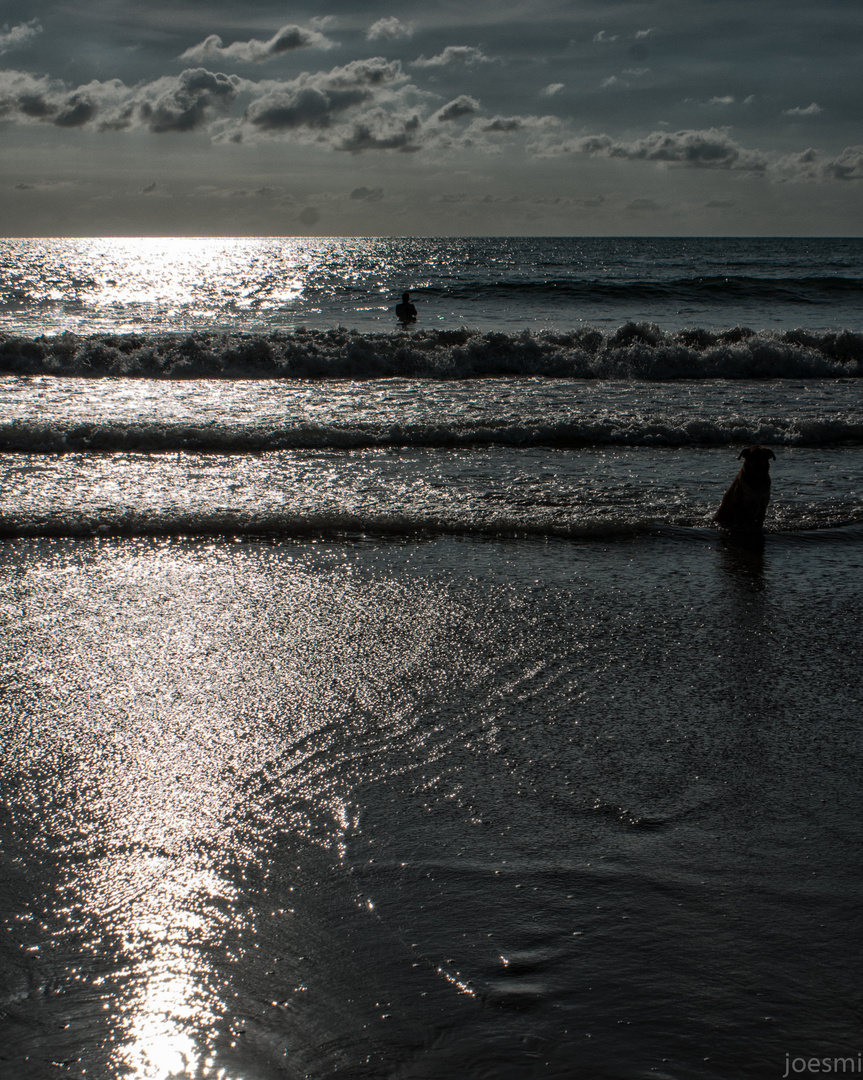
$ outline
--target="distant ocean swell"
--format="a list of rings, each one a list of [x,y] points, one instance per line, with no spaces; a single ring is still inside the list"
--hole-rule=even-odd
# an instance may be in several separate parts
[[[533,302],[539,299],[563,299],[582,302],[635,303],[654,300],[666,303],[719,302],[744,299],[764,303],[823,304],[856,294],[863,302],[863,280],[838,276],[824,276],[763,278],[750,276],[716,275],[667,280],[616,280],[602,279],[580,280],[564,279],[532,282],[502,281],[478,284],[470,283],[448,285],[444,288],[423,288],[423,297],[437,296],[466,300],[497,299],[523,297]]]
[[[863,421],[845,418],[806,421],[773,419],[751,422],[732,417],[726,421],[701,418],[666,422],[602,417],[541,424],[520,424],[502,420],[444,424],[387,425],[367,422],[353,426],[301,423],[283,427],[254,424],[216,423],[198,426],[187,423],[104,421],[100,422],[19,420],[0,422],[0,453],[60,454],[67,453],[149,453],[186,452],[228,454],[254,454],[284,450],[344,450],[378,448],[451,448],[484,446],[577,448],[582,447],[711,447],[758,443],[786,447],[863,446]]]
[[[640,380],[863,377],[863,334],[846,331],[820,333],[799,329],[782,332],[756,332],[739,326],[719,333],[700,328],[668,332],[653,324],[628,322],[610,334],[587,326],[570,332],[481,333],[467,328],[384,333],[366,333],[347,329],[283,331],[270,334],[210,333],[151,335],[43,336],[32,338],[0,334],[0,374],[185,379],[363,379],[387,377],[438,379],[462,379],[507,376]]]
[[[496,280],[488,275],[472,281],[453,279],[435,284],[427,282],[420,291],[422,298],[460,301],[507,300],[529,304],[542,300],[606,303],[637,303],[653,300],[664,303],[723,302],[745,299],[762,303],[826,304],[856,295],[863,301],[863,279],[837,275],[781,276],[767,277],[719,274],[660,279],[554,277],[546,280]],[[17,280],[0,282],[0,311],[54,306],[58,299],[45,300],[45,281],[41,279],[38,284],[30,287]],[[55,291],[63,296],[61,303],[85,304],[98,294],[101,283],[91,276],[63,277],[52,282]],[[331,295],[367,297],[368,283],[352,284],[333,281],[329,286],[306,286],[307,299],[312,303]]]

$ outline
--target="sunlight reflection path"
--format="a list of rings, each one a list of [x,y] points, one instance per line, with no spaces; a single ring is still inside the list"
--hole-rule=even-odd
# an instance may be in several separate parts
[[[229,546],[156,543],[52,546],[56,557],[32,561],[26,574],[7,568],[4,609],[10,626],[3,666],[18,682],[18,694],[0,704],[0,729],[7,747],[6,774],[16,779],[18,827],[57,869],[37,915],[58,964],[66,954],[75,979],[91,985],[105,1035],[86,1060],[92,1073],[107,1065],[115,1073],[150,1080],[177,1076],[228,1078],[240,1022],[233,1014],[232,968],[255,952],[262,909],[268,852],[274,843],[314,845],[338,863],[359,816],[350,796],[359,782],[423,764],[425,784],[434,783],[435,762],[458,733],[416,729],[418,697],[439,694],[429,650],[456,613],[440,589],[408,605],[397,584],[378,580],[371,600],[367,582],[353,580],[349,563],[318,574],[284,556],[269,568]]]

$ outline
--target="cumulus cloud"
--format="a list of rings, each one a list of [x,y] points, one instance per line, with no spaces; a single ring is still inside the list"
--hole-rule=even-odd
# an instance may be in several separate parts
[[[131,87],[117,79],[72,86],[60,80],[8,69],[0,71],[0,120],[9,123],[50,125],[69,130],[86,128],[99,131],[148,130],[156,134],[201,132],[217,142],[277,138],[305,142],[347,153],[445,151],[461,148],[492,154],[521,147],[536,158],[578,154],[614,160],[652,163],[659,166],[722,170],[759,176],[774,182],[850,182],[863,180],[863,146],[851,146],[830,157],[812,148],[790,154],[769,153],[741,145],[727,128],[656,130],[639,138],[619,138],[605,133],[575,136],[570,122],[551,116],[484,114],[479,100],[464,93],[440,106],[440,97],[412,85],[399,62],[374,57],[289,79],[252,80],[199,67]],[[351,197],[376,200],[378,188]],[[549,84],[547,96],[557,93],[561,84]]]
[[[258,130],[267,132],[288,131],[300,128],[326,128],[332,125],[338,116],[348,110],[372,101],[376,89],[405,80],[399,62],[389,62],[380,57],[364,61],[356,61],[326,73],[304,74],[294,80],[269,85],[246,109],[244,120]]]
[[[335,149],[356,154],[370,151],[393,150],[407,153],[416,152],[422,148],[418,138],[422,125],[418,117],[414,116],[405,119],[381,109],[367,111],[361,118],[354,121],[347,132],[335,144]]]
[[[262,63],[287,52],[305,48],[315,48],[326,49],[333,47],[334,43],[323,34],[316,30],[305,29],[295,25],[285,25],[279,29],[273,37],[266,41],[254,39],[243,42],[235,42],[228,46],[224,46],[221,38],[214,34],[209,36],[202,42],[186,50],[179,58],[185,61],[200,64],[215,61],[229,60],[256,63]]]
[[[0,54],[28,46],[42,31],[42,26],[34,19],[28,22],[20,24],[7,30],[0,30]]]
[[[0,118],[49,123],[59,127],[74,128],[93,124],[101,130],[122,130],[142,125],[157,133],[172,131],[185,132],[199,128],[216,112],[228,109],[237,96],[240,79],[199,69],[187,69],[177,77],[167,77],[139,87],[129,88],[119,80],[97,81],[70,90],[60,82],[13,71],[0,72]]]
[[[411,63],[414,66],[423,68],[438,67],[456,63],[472,64],[477,63],[488,63],[493,62],[479,48],[468,46],[448,46],[437,56],[430,58],[421,57]]]
[[[826,175],[834,179],[845,181],[863,179],[863,145],[856,145],[845,149],[841,155],[827,161],[823,165],[823,170]]]
[[[540,92],[541,96],[551,97],[558,93],[565,88],[563,83],[550,83]]]
[[[784,116],[803,117],[817,116],[824,110],[814,102],[805,107],[795,107],[784,111]]]
[[[753,173],[763,173],[769,163],[765,154],[742,147],[733,140],[726,129],[711,128],[704,130],[685,130],[674,133],[655,131],[642,138],[630,140],[617,140],[606,134],[594,135],[560,143],[535,147],[541,157],[563,153],[583,153],[591,156],[634,161],[645,161],[687,167],[738,170]]]
[[[210,115],[211,110],[225,110],[231,105],[237,96],[240,80],[235,76],[216,74],[202,68],[184,70],[177,80],[162,80],[151,88],[152,99],[141,102],[139,109],[141,118],[146,126],[155,133],[176,132],[187,132],[199,128]]]
[[[391,41],[411,37],[415,24],[403,22],[394,16],[379,19],[370,27],[366,35],[368,40],[384,40]]]
[[[766,168],[767,160],[763,154],[745,149],[732,140],[727,130],[713,128],[705,130],[685,130],[674,133],[654,132],[643,138],[630,141],[615,140],[605,135],[582,139],[579,148],[582,152],[598,156],[649,161],[704,168],[737,169],[752,172],[761,172]]]
[[[435,114],[434,119],[438,122],[447,122],[460,119],[478,112],[481,104],[475,99],[467,95],[461,95],[446,105]]]

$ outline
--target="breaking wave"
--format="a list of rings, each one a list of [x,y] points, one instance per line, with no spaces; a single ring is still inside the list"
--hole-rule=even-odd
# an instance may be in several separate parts
[[[723,534],[710,523],[710,511],[686,514],[673,521],[642,514],[594,513],[565,522],[552,520],[545,515],[504,513],[490,517],[436,513],[384,512],[362,512],[335,508],[304,512],[271,510],[258,513],[242,510],[137,510],[121,509],[90,512],[60,508],[41,513],[0,513],[0,540],[20,539],[205,538],[229,537],[239,540],[272,542],[313,538],[368,538],[405,540],[444,536],[467,539],[536,540],[606,540],[663,537],[681,542],[712,543]],[[811,507],[782,522],[771,522],[765,531],[776,542],[863,542],[863,524],[859,511],[822,513]]]
[[[150,453],[183,452],[226,454],[255,454],[285,450],[350,450],[384,448],[452,448],[485,446],[578,448],[583,447],[712,447],[759,443],[776,446],[809,447],[836,445],[863,445],[863,420],[845,417],[828,420],[784,420],[776,418],[747,423],[739,419],[719,420],[697,419],[635,421],[626,417],[604,417],[541,424],[485,421],[472,424],[462,422],[394,425],[370,422],[350,426],[304,423],[283,426],[254,423],[195,424],[158,421],[100,421],[96,422],[21,420],[0,422],[0,453],[64,454],[69,453]]]
[[[701,328],[668,332],[651,323],[628,322],[611,333],[586,327],[567,332],[484,333],[469,329],[374,333],[342,329],[277,332],[269,334],[211,333],[148,335],[43,336],[32,338],[0,334],[0,374],[183,379],[365,379],[388,377],[435,379],[463,379],[520,376],[557,378],[670,380],[713,379],[851,378],[863,377],[863,334],[846,331],[821,333],[800,329],[782,332],[757,332],[742,327],[716,332]]]

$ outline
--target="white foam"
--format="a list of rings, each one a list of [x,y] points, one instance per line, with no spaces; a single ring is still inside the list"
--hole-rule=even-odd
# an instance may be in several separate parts
[[[0,335],[0,372],[9,374],[170,378],[174,379],[269,378],[299,379],[403,377],[407,378],[460,379],[519,375],[563,378],[671,380],[679,379],[828,378],[863,376],[863,335],[846,331],[820,333],[799,329],[780,333],[756,332],[738,327],[719,333],[699,328],[668,333],[652,323],[627,323],[611,333],[585,327],[571,332],[480,333],[471,329],[376,333],[342,330],[300,330],[267,334],[128,335],[79,337],[69,334],[31,338]]]

